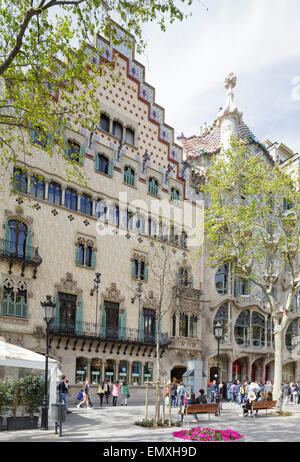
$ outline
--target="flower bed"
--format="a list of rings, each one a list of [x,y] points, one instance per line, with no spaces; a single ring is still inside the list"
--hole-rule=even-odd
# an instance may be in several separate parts
[[[178,432],[174,432],[172,436],[186,440],[199,441],[234,441],[239,440],[244,438],[245,436],[235,431],[229,430],[218,430],[207,428],[196,427],[189,430],[183,430]]]

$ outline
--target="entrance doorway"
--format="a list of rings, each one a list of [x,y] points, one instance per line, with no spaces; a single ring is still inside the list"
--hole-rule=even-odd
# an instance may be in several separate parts
[[[182,377],[183,375],[186,371],[186,367],[179,366],[175,366],[172,370],[170,376],[171,374],[171,382],[174,382],[178,384],[182,382]]]

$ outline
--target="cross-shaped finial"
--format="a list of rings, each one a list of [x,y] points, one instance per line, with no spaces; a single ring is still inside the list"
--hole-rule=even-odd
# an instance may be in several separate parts
[[[236,85],[237,78],[236,77],[233,73],[230,73],[225,79],[225,88],[228,89],[233,89]]]

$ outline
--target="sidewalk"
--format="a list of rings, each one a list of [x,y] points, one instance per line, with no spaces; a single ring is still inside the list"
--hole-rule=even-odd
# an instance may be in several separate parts
[[[102,407],[96,406],[90,409],[71,408],[73,414],[68,414],[63,425],[62,438],[55,435],[54,422],[49,418],[49,430],[4,431],[0,432],[0,442],[78,442],[168,442],[183,442],[173,436],[172,432],[187,428],[187,423],[180,427],[150,429],[134,425],[135,421],[144,419],[145,407],[140,404],[130,404],[126,407],[107,405]],[[293,411],[293,416],[287,417],[281,417],[265,416],[265,411],[260,411],[257,418],[239,416],[242,410],[237,404],[227,403],[223,405],[223,410],[220,417],[211,416],[210,421],[206,415],[199,416],[201,423],[192,423],[192,426],[206,426],[217,429],[232,429],[244,434],[247,442],[300,442],[300,405],[285,405],[284,410]],[[172,414],[173,422],[177,420],[178,408],[172,408]],[[149,406],[149,418],[153,416],[154,406]],[[168,407],[166,407],[166,417],[168,417]]]

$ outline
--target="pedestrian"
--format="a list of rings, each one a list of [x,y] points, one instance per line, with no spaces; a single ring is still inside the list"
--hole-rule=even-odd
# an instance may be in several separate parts
[[[234,382],[231,387],[232,401],[234,403],[236,402],[237,396],[237,386],[236,382]]]
[[[87,380],[84,382],[83,391],[82,389],[83,394],[83,398],[81,402],[77,405],[77,408],[80,408],[82,404],[84,404],[85,403],[87,408],[89,409],[91,406],[90,407],[89,396],[89,390],[90,386],[89,383],[90,383],[89,379],[85,379]]]
[[[216,392],[218,391],[218,387],[216,383],[216,380],[213,380],[212,384],[210,386],[211,395],[210,398],[211,403],[214,403],[216,399]]]
[[[100,403],[100,407],[102,407],[103,403],[103,399],[105,391],[105,385],[103,381],[99,386],[97,392],[98,397],[99,395]]]
[[[243,412],[241,415],[245,417],[249,415],[249,411],[252,416],[253,412],[253,403],[256,399],[256,395],[254,391],[251,389],[248,394],[247,399],[242,405]]]
[[[197,402],[199,404],[207,404],[207,398],[206,398],[204,389],[200,389],[198,393]]]
[[[176,383],[173,382],[173,383],[171,387],[171,405],[174,407],[176,407],[177,389],[177,387]]]
[[[191,395],[187,402],[187,404],[198,404],[198,400],[195,398],[195,394],[193,393],[191,393]],[[200,421],[197,414],[193,414],[195,421],[200,422]]]
[[[59,394],[59,403],[62,403],[62,401],[65,405],[66,413],[68,414],[72,412],[68,408],[68,404],[67,400],[66,395],[68,392],[68,388],[66,384],[66,376],[64,375],[62,375],[60,380],[57,386],[57,390]]]
[[[123,406],[123,403],[126,407],[127,405],[127,400],[130,396],[129,389],[129,385],[128,385],[126,380],[124,380],[124,381],[121,388],[122,400],[121,406]]]
[[[107,380],[104,386],[104,391],[106,400],[106,404],[109,404],[109,398],[111,394],[111,386],[108,380]]]
[[[113,406],[116,406],[117,402],[117,399],[119,395],[120,391],[120,386],[118,381],[115,381],[117,382],[113,385],[112,390],[112,394],[111,392],[113,399]]]
[[[180,385],[180,386],[177,393],[178,397],[178,405],[180,409],[184,404],[185,390],[185,386],[183,382]]]
[[[290,394],[290,387],[287,381],[284,381],[282,388],[282,393],[283,403],[284,405],[288,404],[288,402]]]
[[[293,392],[292,390],[293,396],[293,404],[297,404],[298,400],[298,390],[299,388],[297,383],[295,383],[293,387]]]

